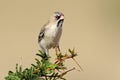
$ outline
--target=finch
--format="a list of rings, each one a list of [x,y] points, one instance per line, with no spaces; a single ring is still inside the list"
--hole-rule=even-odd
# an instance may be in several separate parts
[[[38,37],[38,42],[40,47],[45,54],[46,52],[46,55],[49,55],[49,49],[54,48],[55,48],[57,52],[58,49],[60,53],[61,52],[59,46],[59,42],[62,32],[62,27],[64,20],[64,14],[60,12],[54,12],[53,14],[45,25],[42,27]]]

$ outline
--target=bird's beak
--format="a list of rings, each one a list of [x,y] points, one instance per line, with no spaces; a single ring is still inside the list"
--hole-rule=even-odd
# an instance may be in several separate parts
[[[60,18],[60,19],[64,19],[64,15],[63,14]]]

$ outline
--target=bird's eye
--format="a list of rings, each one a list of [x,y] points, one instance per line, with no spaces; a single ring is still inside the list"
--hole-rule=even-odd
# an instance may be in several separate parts
[[[61,17],[57,15],[55,16],[57,20]]]

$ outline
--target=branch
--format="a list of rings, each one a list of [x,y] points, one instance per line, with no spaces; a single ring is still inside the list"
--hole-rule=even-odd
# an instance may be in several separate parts
[[[73,70],[75,70],[75,67],[73,67],[73,68],[68,70],[64,72],[57,76],[61,76],[60,77],[64,75]]]
[[[60,78],[69,72],[76,69],[75,68],[74,66],[73,68],[66,71],[58,75],[44,75],[40,76],[40,78],[43,77],[56,77]]]
[[[67,59],[73,58],[75,56],[71,55],[66,55],[68,56],[65,56],[59,59],[55,62],[55,64],[59,64],[66,60]]]
[[[67,59],[68,59],[72,58],[74,61],[79,67],[82,71],[84,71],[80,65],[74,58],[76,55],[77,57],[77,55],[74,50],[75,49],[71,50],[69,48],[69,53],[70,51],[71,55],[67,55],[67,54],[63,56],[62,54],[57,55],[57,61],[54,63],[58,65]]]
[[[73,58],[72,58],[74,61],[79,67],[82,71],[84,71],[78,62]]]

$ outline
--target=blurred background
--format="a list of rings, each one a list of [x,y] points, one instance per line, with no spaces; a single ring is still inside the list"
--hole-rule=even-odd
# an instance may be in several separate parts
[[[0,80],[4,80],[4,78],[7,74],[9,70],[15,70],[15,67],[16,63],[24,65],[23,66],[23,68],[30,67],[31,63],[35,63],[34,57],[35,59],[36,57],[35,53],[36,54],[40,48],[39,47],[37,40],[39,32],[41,28],[48,20],[52,13],[56,11],[60,11],[64,13],[65,17],[65,21],[63,27],[63,34],[60,41],[60,46],[63,53],[67,52],[68,48],[75,48],[79,55],[75,58],[80,64],[84,70],[84,72],[79,72],[75,70],[69,73],[65,76],[68,80],[120,80],[120,0],[65,0],[0,0]],[[78,69],[80,68],[71,60],[67,60],[66,62],[66,66],[69,68],[77,67],[75,68]],[[50,51],[50,56],[54,56],[54,51],[52,48]],[[21,60],[22,57],[22,62]]]

